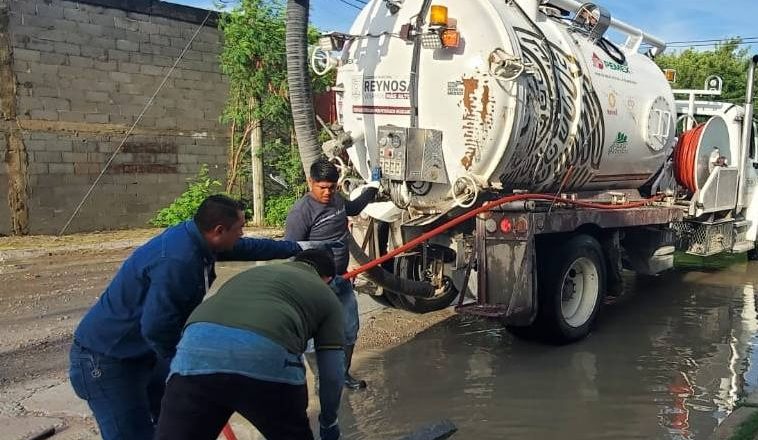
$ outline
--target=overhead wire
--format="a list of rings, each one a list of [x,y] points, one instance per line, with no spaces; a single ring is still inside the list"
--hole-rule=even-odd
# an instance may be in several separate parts
[[[347,1],[348,0],[337,0],[340,1],[342,3],[358,10],[362,10],[362,7],[356,5]],[[351,0],[354,1],[359,1],[357,0]]]
[[[693,47],[713,47],[724,44],[726,43],[698,43],[700,44],[680,45],[667,45],[668,48],[677,49],[685,49]],[[737,46],[743,46],[747,45],[758,44],[758,40],[750,41],[737,43]]]
[[[731,37],[715,39],[692,40],[674,41],[670,41],[666,42],[667,45],[676,44],[704,43],[711,42],[725,42],[737,40],[753,40],[758,39],[758,35],[754,37]]]

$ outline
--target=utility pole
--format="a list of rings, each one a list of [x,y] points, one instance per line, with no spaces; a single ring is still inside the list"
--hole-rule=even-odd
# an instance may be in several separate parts
[[[264,223],[264,180],[263,159],[261,155],[263,136],[261,121],[255,118],[252,122],[254,124],[250,136],[251,160],[251,171],[253,187],[253,224],[261,227]],[[259,102],[254,96],[252,99],[253,108],[258,108]]]

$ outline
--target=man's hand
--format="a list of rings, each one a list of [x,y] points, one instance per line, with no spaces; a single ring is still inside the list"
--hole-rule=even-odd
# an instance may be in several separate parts
[[[320,440],[338,440],[341,434],[338,423],[335,420],[335,423],[329,427],[320,426]]]

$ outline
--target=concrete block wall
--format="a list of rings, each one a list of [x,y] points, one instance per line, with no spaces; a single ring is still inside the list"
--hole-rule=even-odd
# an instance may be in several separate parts
[[[193,177],[201,164],[208,164],[214,176],[223,176],[226,162],[227,133],[218,121],[227,95],[228,83],[220,71],[218,60],[222,47],[221,36],[213,20],[200,27],[207,11],[148,0],[124,2],[109,0],[74,2],[54,0],[11,0],[10,32],[13,51],[13,68],[17,82],[17,112],[29,158],[30,208],[30,233],[55,233],[63,225],[118,146],[124,144],[70,228],[70,232],[142,226],[160,208],[165,206],[186,188],[187,179]],[[135,123],[158,86],[199,27],[200,31],[187,52],[125,142],[124,133]],[[7,196],[0,203],[0,234],[8,234]],[[0,194],[7,195],[6,169],[0,175]]]

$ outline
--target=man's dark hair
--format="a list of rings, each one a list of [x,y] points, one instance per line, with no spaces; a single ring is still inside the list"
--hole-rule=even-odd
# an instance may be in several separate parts
[[[220,225],[230,229],[239,219],[239,211],[244,211],[245,207],[243,203],[223,195],[211,195],[202,202],[195,214],[193,219],[199,230],[205,232],[212,230],[215,226]]]
[[[308,249],[301,252],[295,256],[294,261],[307,263],[316,270],[319,276],[331,278],[335,276],[336,270],[335,271],[334,256],[330,251],[322,249]]]
[[[322,181],[329,182],[337,182],[339,178],[339,173],[337,168],[335,165],[324,158],[320,158],[310,166],[310,178],[314,181],[318,182]]]

